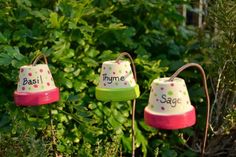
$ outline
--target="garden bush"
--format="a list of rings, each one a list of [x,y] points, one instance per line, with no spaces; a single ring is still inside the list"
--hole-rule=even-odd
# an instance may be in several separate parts
[[[131,102],[100,102],[95,99],[95,88],[98,84],[101,65],[103,61],[116,59],[120,52],[126,51],[131,54],[135,62],[141,94],[137,101],[135,128],[136,132],[136,156],[156,156],[160,155],[164,157],[175,156],[198,156],[196,152],[188,146],[196,147],[203,135],[202,131],[204,126],[205,105],[204,98],[200,83],[200,77],[194,72],[185,72],[181,76],[187,77],[187,83],[193,104],[199,104],[198,123],[195,128],[190,128],[174,131],[165,131],[152,128],[145,124],[143,118],[143,109],[147,105],[150,85],[153,79],[171,74],[184,63],[191,62],[199,62],[204,63],[204,57],[200,45],[197,29],[193,27],[184,27],[182,23],[184,19],[177,10],[178,6],[182,4],[189,4],[186,0],[133,1],[125,0],[120,1],[98,0],[53,0],[49,1],[43,0],[0,0],[0,74],[1,78],[0,85],[0,156],[110,156],[131,156]],[[30,64],[39,53],[47,56],[52,75],[56,84],[60,89],[60,101],[49,105],[34,107],[17,107],[13,101],[13,93],[15,89],[20,66]]]
[[[209,6],[209,14],[207,20],[208,25],[207,26],[206,31],[210,32],[210,40],[204,42],[209,44],[205,50],[207,53],[208,62],[206,68],[209,75],[210,89],[212,92],[212,97],[211,118],[210,122],[211,134],[212,138],[208,142],[209,147],[208,148],[209,156],[216,156],[220,154],[222,156],[235,156],[236,152],[236,147],[235,140],[236,128],[235,130],[236,122],[236,79],[236,75],[235,71],[236,67],[236,59],[235,34],[236,30],[235,26],[236,22],[236,2],[231,0],[221,1],[223,0],[217,0]],[[220,146],[222,141],[225,145]]]

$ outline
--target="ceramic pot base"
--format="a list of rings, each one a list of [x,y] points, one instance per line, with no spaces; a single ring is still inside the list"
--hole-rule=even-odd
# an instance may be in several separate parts
[[[96,87],[96,91],[95,94],[97,99],[103,101],[126,101],[131,100],[136,98],[140,96],[139,86],[137,84],[133,87],[125,88],[104,88]]]
[[[15,91],[14,94],[14,100],[17,106],[36,106],[48,104],[58,101],[60,96],[59,95],[59,89],[57,88],[55,88],[53,89],[41,92],[19,92]]]
[[[189,111],[182,114],[168,114],[170,115],[157,114],[151,113],[147,107],[146,106],[144,113],[144,119],[145,123],[155,128],[170,130],[180,129],[189,127],[195,124],[196,122],[196,116],[195,109],[193,106],[192,110]]]

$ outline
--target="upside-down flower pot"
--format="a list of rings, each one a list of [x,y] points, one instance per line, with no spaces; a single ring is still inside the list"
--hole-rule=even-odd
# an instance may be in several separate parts
[[[59,89],[55,86],[54,81],[49,68],[47,64],[39,64],[35,65],[26,65],[21,67],[19,71],[19,79],[17,87],[17,89],[14,93],[14,100],[16,105],[21,106],[35,106],[47,104],[55,102],[59,100]]]
[[[98,100],[107,101],[124,101],[131,100],[137,98],[140,94],[139,87],[135,80],[129,61],[120,60],[118,61],[113,60],[111,61],[107,61],[103,62],[100,76],[100,80],[99,84],[96,88],[96,92],[95,93],[96,97]]]
[[[169,78],[160,78],[154,80],[151,85],[151,89],[150,93],[149,102],[147,106],[144,111],[144,119],[147,124],[153,127],[163,129],[179,129],[189,127],[195,124],[196,122],[196,116],[195,109],[191,104],[186,85],[184,80],[180,78],[176,78],[172,81],[169,81]]]

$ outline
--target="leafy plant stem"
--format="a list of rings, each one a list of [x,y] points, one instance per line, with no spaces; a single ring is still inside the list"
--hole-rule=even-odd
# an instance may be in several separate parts
[[[53,125],[52,110],[52,109],[49,110],[50,120],[50,125],[52,140],[52,148],[54,152],[56,157],[58,157],[57,151],[55,145],[56,147],[56,139]]]

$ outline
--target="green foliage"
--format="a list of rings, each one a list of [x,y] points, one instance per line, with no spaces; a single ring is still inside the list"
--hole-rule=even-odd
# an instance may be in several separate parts
[[[0,133],[5,135],[0,137],[0,155],[11,156],[33,156],[52,156],[56,153],[65,156],[130,156],[131,152],[131,102],[102,103],[97,101],[94,94],[99,78],[100,67],[103,61],[115,59],[120,51],[128,51],[135,59],[141,95],[137,101],[136,120],[135,124],[137,156],[155,156],[160,155],[164,157],[184,155],[194,157],[195,153],[180,146],[187,143],[181,135],[193,136],[193,130],[173,131],[160,131],[147,126],[143,120],[143,109],[147,105],[150,85],[152,80],[164,74],[168,69],[172,72],[189,60],[189,55],[194,55],[198,50],[195,30],[191,28],[186,28],[181,25],[184,19],[177,11],[176,7],[181,4],[186,3],[185,0],[154,1],[150,0],[146,1],[112,1],[106,0],[98,1],[84,0],[80,1],[70,0],[47,1],[43,0],[0,0],[0,74],[1,78],[0,87]],[[56,84],[60,88],[61,100],[55,104],[31,108],[17,107],[13,104],[12,94],[16,87],[17,77],[20,66],[29,64],[33,61],[35,56],[42,53],[48,57],[49,66]],[[202,95],[202,91],[198,91],[196,95],[194,102],[198,102]],[[192,73],[185,73],[185,75],[195,79]],[[52,142],[54,137],[53,130],[55,133],[56,143]],[[52,112],[52,120],[50,117],[48,112]],[[10,141],[7,146],[6,141]]]
[[[236,84],[235,80],[236,76],[235,72],[236,64],[236,57],[235,38],[235,34],[236,30],[235,26],[236,22],[236,3],[230,0],[226,1],[218,0],[215,3],[210,9],[209,23],[214,23],[215,27],[214,26],[215,31],[212,35],[212,40],[213,44],[212,51],[208,52],[211,58],[211,62],[217,66],[210,70],[217,71],[220,69],[220,72],[217,72],[213,73],[212,75],[216,76],[220,74],[221,72],[224,77],[225,75],[225,78],[219,78],[221,79],[223,88],[227,88],[227,90],[232,92],[236,90]],[[216,12],[216,10],[223,10],[220,12]],[[211,28],[213,28],[213,25],[210,25]],[[214,82],[216,81],[215,79]]]
[[[211,47],[208,47],[206,51],[209,57],[207,69],[210,75],[209,79],[211,82],[211,90],[213,91],[214,95],[212,103],[211,116],[211,125],[213,132],[214,138],[211,139],[209,143],[211,144],[210,151],[211,149],[210,155],[215,153],[216,151],[219,153],[224,152],[226,147],[221,147],[221,149],[217,149],[214,144],[223,139],[216,138],[223,135],[226,136],[235,134],[234,130],[236,123],[236,110],[235,105],[236,101],[236,75],[235,71],[236,67],[236,49],[235,45],[236,37],[236,2],[233,0],[217,0],[209,7],[209,15],[207,21],[209,28],[213,30],[210,37]],[[226,153],[229,157],[232,154],[236,154],[235,147],[234,149],[233,144],[228,144]]]
[[[15,136],[10,134],[4,135],[0,135],[0,141],[1,139],[0,148],[1,148],[0,152],[0,156],[6,156],[10,157],[21,156],[26,156],[30,157],[32,156],[43,157],[47,155],[47,143],[44,142],[47,142],[41,139],[40,138],[36,139],[30,134],[29,135],[29,130],[28,128],[24,128],[24,132],[22,132],[19,136]]]

